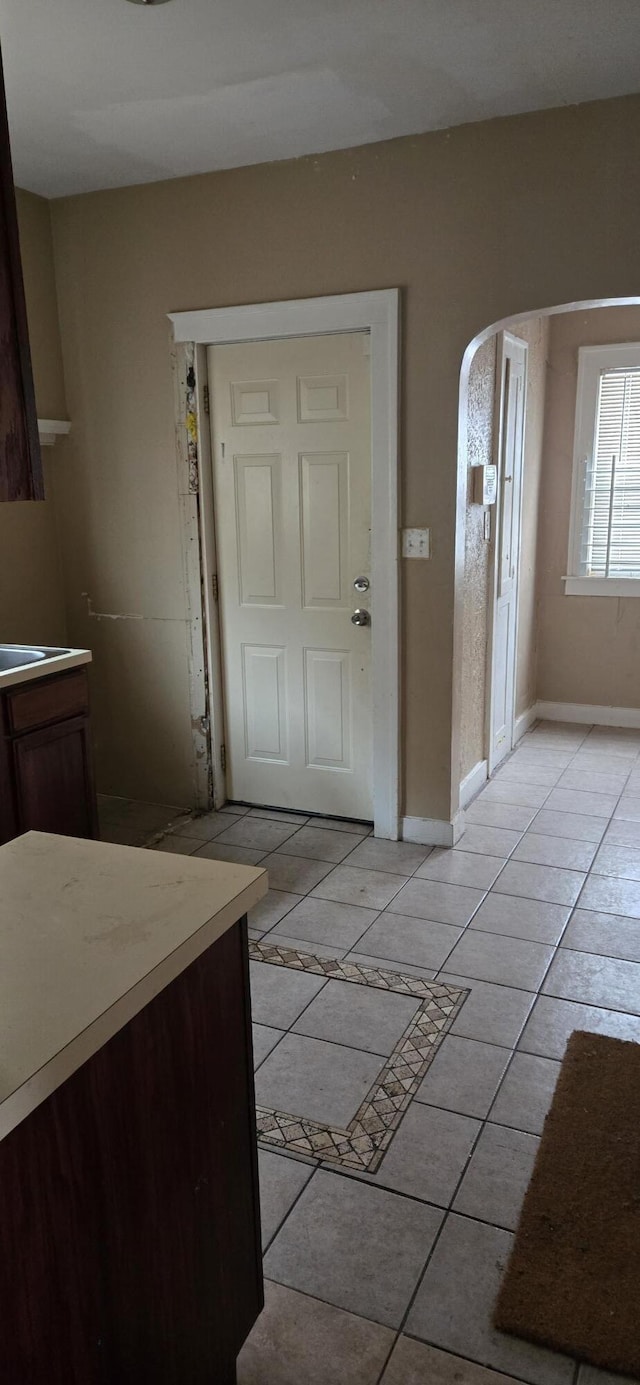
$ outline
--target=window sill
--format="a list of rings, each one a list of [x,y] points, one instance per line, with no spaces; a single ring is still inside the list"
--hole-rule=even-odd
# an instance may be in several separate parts
[[[606,578],[582,576],[567,576],[563,578],[566,596],[629,597],[640,597],[640,579],[628,578]]]

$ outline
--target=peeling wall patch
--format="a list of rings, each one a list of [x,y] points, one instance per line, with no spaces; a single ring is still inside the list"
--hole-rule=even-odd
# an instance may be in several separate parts
[[[196,382],[195,363],[194,359],[195,351],[195,343],[187,343],[186,348],[187,365],[186,376],[185,419],[187,434],[187,457],[189,473],[188,489],[190,493],[199,493],[198,444]]]

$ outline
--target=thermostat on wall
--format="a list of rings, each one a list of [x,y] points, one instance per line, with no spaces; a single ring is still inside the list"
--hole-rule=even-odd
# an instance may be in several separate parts
[[[473,467],[473,502],[485,506],[495,504],[497,496],[497,466],[493,464],[487,464]]]

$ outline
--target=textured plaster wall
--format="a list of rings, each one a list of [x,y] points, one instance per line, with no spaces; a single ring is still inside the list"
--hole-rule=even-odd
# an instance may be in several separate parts
[[[43,450],[46,499],[41,502],[0,503],[0,642],[64,644],[66,632],[62,577],[53,496],[53,472],[63,463],[64,443],[57,442],[55,450]],[[40,418],[67,418],[58,322],[49,204],[42,198],[18,190],[17,198],[21,249],[37,409]]]
[[[468,463],[463,620],[462,685],[460,757],[460,779],[464,778],[485,755],[485,712],[486,678],[485,674],[489,587],[489,568],[490,546],[484,536],[485,507],[472,503],[473,467],[492,463],[493,449],[496,351],[497,338],[493,336],[479,347],[471,363],[468,382],[467,459]]]
[[[65,199],[51,205],[69,412],[73,422],[68,459],[58,473],[69,632],[75,642],[93,644],[103,700],[96,704],[101,784],[112,791],[188,803],[192,792],[192,749],[186,663],[186,614],[178,515],[172,383],[166,314],[171,311],[398,286],[402,289],[402,524],[432,529],[432,559],[402,564],[402,770],[404,811],[410,815],[447,819],[458,805],[465,553],[456,536],[456,507],[466,505],[466,465],[460,478],[457,465],[460,368],[467,345],[490,324],[554,304],[634,293],[640,281],[639,97],[633,97],[465,126],[332,154]],[[140,621],[93,622],[88,618],[84,590],[102,612],[141,614]]]
[[[468,484],[466,517],[463,633],[460,776],[461,780],[486,756],[485,711],[488,688],[486,676],[486,648],[490,594],[490,546],[484,537],[484,507],[472,503],[473,467],[494,461],[494,442],[497,339],[495,335],[480,346],[470,365],[468,388],[467,440]],[[519,322],[512,331],[528,344],[524,463],[523,468],[522,517],[518,604],[518,632],[516,666],[516,717],[529,707],[536,698],[537,619],[536,596],[537,544],[541,483],[548,325],[546,317]],[[495,509],[491,509],[491,524],[496,525]]]
[[[520,560],[519,571],[517,653],[516,674],[516,718],[528,710],[536,700],[537,688],[538,626],[537,603],[537,576],[539,523],[541,517],[543,450],[549,319],[544,317],[518,324],[515,333],[528,343],[527,386]]]
[[[538,606],[539,610],[538,697],[543,700],[611,706],[640,707],[640,598],[565,596],[562,579],[567,565],[578,355],[579,346],[640,340],[640,306],[597,309],[554,316],[550,321],[549,360],[543,482],[543,501],[539,539]]]

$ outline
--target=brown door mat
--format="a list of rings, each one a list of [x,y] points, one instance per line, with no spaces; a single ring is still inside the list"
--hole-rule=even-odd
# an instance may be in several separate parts
[[[494,1311],[494,1324],[499,1330],[531,1340],[606,1369],[640,1378],[640,1045],[591,1033],[574,1032],[570,1039],[523,1206],[514,1245]]]

